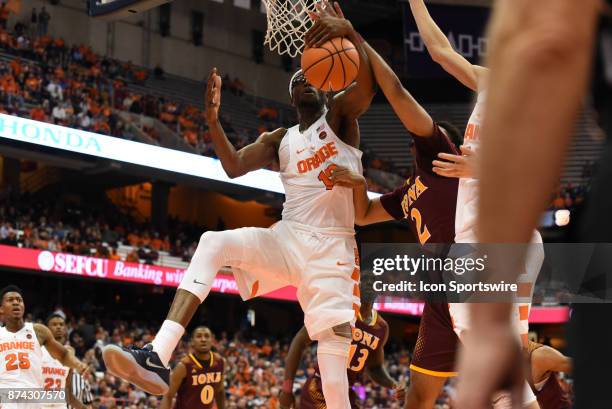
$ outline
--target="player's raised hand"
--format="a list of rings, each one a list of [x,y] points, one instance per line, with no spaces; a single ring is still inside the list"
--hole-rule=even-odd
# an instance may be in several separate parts
[[[84,375],[89,370],[89,366],[85,363],[81,361],[78,361],[78,363],[74,369],[81,375]]]
[[[221,98],[221,90],[222,82],[221,77],[218,73],[216,68],[213,68],[210,73],[207,82],[206,90],[204,96],[205,113],[208,123],[217,121]]]
[[[366,180],[364,176],[347,168],[343,166],[337,165],[331,172],[331,179],[334,186],[343,186],[352,188],[366,185]]]
[[[336,3],[332,6],[326,1],[316,4],[316,12],[309,12],[310,17],[316,22],[305,35],[305,40],[307,47],[318,47],[332,38],[349,36],[354,30],[352,24],[344,16],[340,6]]]
[[[438,157],[444,160],[436,160],[432,161],[433,166],[432,170],[437,174],[441,176],[459,178],[476,178],[477,158],[475,152],[466,146],[461,146],[462,155],[457,155],[445,153],[439,153]]]

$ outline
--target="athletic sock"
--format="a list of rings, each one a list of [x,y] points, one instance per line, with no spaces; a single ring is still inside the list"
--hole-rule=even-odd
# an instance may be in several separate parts
[[[167,367],[174,350],[185,331],[184,327],[178,323],[170,320],[165,320],[152,342],[153,347],[153,351],[157,353],[162,363]]]

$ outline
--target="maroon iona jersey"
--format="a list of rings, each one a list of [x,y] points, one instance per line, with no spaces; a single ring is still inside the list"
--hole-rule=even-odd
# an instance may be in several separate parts
[[[347,370],[348,380],[350,386],[362,380],[370,356],[374,354],[379,348],[383,348],[388,336],[389,330],[388,323],[373,310],[372,313],[372,320],[368,323],[364,322],[359,315],[352,332],[352,342],[350,348],[349,362]],[[300,402],[300,409],[325,409],[326,407],[322,389],[319,369],[316,365],[314,374],[309,377],[303,387]],[[351,388],[349,394],[352,409],[359,408],[356,395]]]
[[[380,197],[381,203],[385,210],[394,218],[398,220],[405,219],[409,222],[410,228],[421,244],[430,243],[453,243],[455,235],[455,217],[458,183],[458,179],[439,176],[433,172],[432,160],[438,159],[438,153],[460,154],[457,149],[447,136],[443,133],[438,125],[434,123],[434,130],[432,135],[428,137],[414,136],[416,155],[416,167],[412,175],[403,186]]]
[[[198,360],[194,354],[189,354],[180,361],[186,366],[186,375],[177,392],[175,409],[212,409],[214,405],[215,390],[220,387],[223,387],[224,361],[220,355],[211,351],[208,359],[204,360]]]
[[[572,405],[569,395],[562,387],[558,378],[558,373],[554,372],[551,372],[548,378],[538,391],[535,385],[531,373],[529,377],[529,383],[536,397],[541,409],[571,409]],[[528,352],[530,367],[531,367],[532,352],[544,346],[534,342],[530,342]]]

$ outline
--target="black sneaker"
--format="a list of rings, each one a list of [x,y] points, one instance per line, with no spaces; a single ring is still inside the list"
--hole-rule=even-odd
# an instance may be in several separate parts
[[[141,348],[133,346],[129,348],[112,345],[105,346],[102,351],[103,359],[108,370],[113,374],[125,380],[147,392],[153,395],[163,395],[169,390],[169,383],[170,369],[164,366],[157,353],[153,351],[153,347],[150,343]]]

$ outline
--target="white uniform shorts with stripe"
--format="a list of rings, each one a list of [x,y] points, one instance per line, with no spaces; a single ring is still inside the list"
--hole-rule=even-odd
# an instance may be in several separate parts
[[[244,252],[231,266],[242,298],[246,300],[291,285],[297,287],[297,297],[305,316],[304,323],[310,337],[314,339],[323,331],[337,325],[348,322],[353,323],[360,305],[359,290],[359,263],[353,229],[319,229],[289,221],[281,221],[269,228],[242,228],[231,231],[241,243]]]

